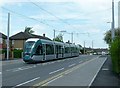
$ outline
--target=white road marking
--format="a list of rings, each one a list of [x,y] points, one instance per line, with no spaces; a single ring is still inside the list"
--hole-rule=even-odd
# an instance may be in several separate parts
[[[62,77],[62,75],[60,76],[55,78],[42,85],[40,86],[45,86],[50,83]]]
[[[36,65],[33,66],[36,67]]]
[[[47,65],[47,63],[43,63],[42,65]]]
[[[34,66],[25,66],[17,68],[6,70],[7,71],[13,71],[14,72],[22,70],[28,69],[36,67],[36,65],[32,65]]]
[[[104,71],[108,71],[110,69],[106,68],[101,69]]]
[[[71,67],[77,64],[72,64],[67,67]]]
[[[14,72],[15,72],[28,69],[33,68],[35,67],[33,65],[32,67],[23,68],[19,68],[16,70],[11,71]]]
[[[51,74],[55,73],[64,69],[65,68],[60,68],[62,69],[59,69],[55,71],[48,73]]]
[[[31,80],[24,82],[15,86],[14,88],[20,86],[21,86],[28,83],[36,80],[40,78],[41,77],[36,77],[38,78],[35,78]]]
[[[90,87],[95,79],[100,70],[107,59],[106,57],[105,59],[101,65],[98,70],[94,76],[92,80],[88,86],[88,88],[90,88]],[[98,58],[99,58],[99,57],[98,56]]]
[[[51,64],[55,63],[56,62],[51,62]]]
[[[0,72],[1,75],[3,73],[1,72]]]
[[[37,64],[38,66],[42,64]]]
[[[78,62],[80,63],[84,62],[82,61]]]
[[[59,59],[57,62],[61,62]]]

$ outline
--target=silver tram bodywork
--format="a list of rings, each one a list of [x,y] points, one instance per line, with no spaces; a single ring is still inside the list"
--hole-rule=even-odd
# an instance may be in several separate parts
[[[47,40],[41,39],[34,38],[36,39],[28,39],[25,43],[23,56],[23,60],[26,62],[31,62],[46,61],[51,60],[64,58],[76,56],[79,56],[79,46],[78,48],[75,44],[71,44],[59,42]]]

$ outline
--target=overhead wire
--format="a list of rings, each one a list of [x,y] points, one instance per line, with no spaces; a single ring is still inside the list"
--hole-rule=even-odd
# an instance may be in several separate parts
[[[40,21],[34,18],[30,17],[27,16],[19,13],[11,10],[4,7],[1,7],[1,8],[10,12],[18,15],[26,18],[29,19],[39,22],[53,28],[54,29],[56,29],[56,27],[54,27],[48,24],[43,22],[44,21]],[[58,28],[57,27],[57,29],[58,29]]]
[[[44,11],[54,17],[61,21],[61,22],[70,26],[75,29],[77,29],[75,27],[70,24],[59,17],[48,11],[37,4],[31,1],[29,2],[36,6],[40,9]]]

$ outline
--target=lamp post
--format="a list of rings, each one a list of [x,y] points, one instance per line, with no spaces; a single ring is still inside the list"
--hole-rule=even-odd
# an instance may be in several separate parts
[[[114,0],[112,0],[112,22],[111,31],[112,43],[113,41],[115,36],[115,32],[114,28],[115,24],[114,19]]]
[[[85,53],[85,44],[86,42],[84,40],[84,55]]]
[[[114,31],[112,23],[113,24],[112,22],[106,22],[110,24],[111,28],[110,27],[111,33],[111,39],[113,42],[114,36]]]
[[[92,50],[93,48],[94,40],[92,40]]]
[[[71,43],[73,43],[73,31],[71,34]]]
[[[63,32],[62,36],[63,37],[64,33],[68,31],[65,30],[60,31],[62,34]],[[63,39],[62,37],[62,41],[63,41]]]
[[[7,35],[7,61],[9,58],[9,36],[10,24],[10,13],[8,13],[8,22]]]

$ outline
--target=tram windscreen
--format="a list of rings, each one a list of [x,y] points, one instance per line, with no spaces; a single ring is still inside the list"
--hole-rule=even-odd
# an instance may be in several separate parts
[[[33,45],[34,45],[35,42],[33,41],[29,41],[25,43],[25,53],[30,53]]]

